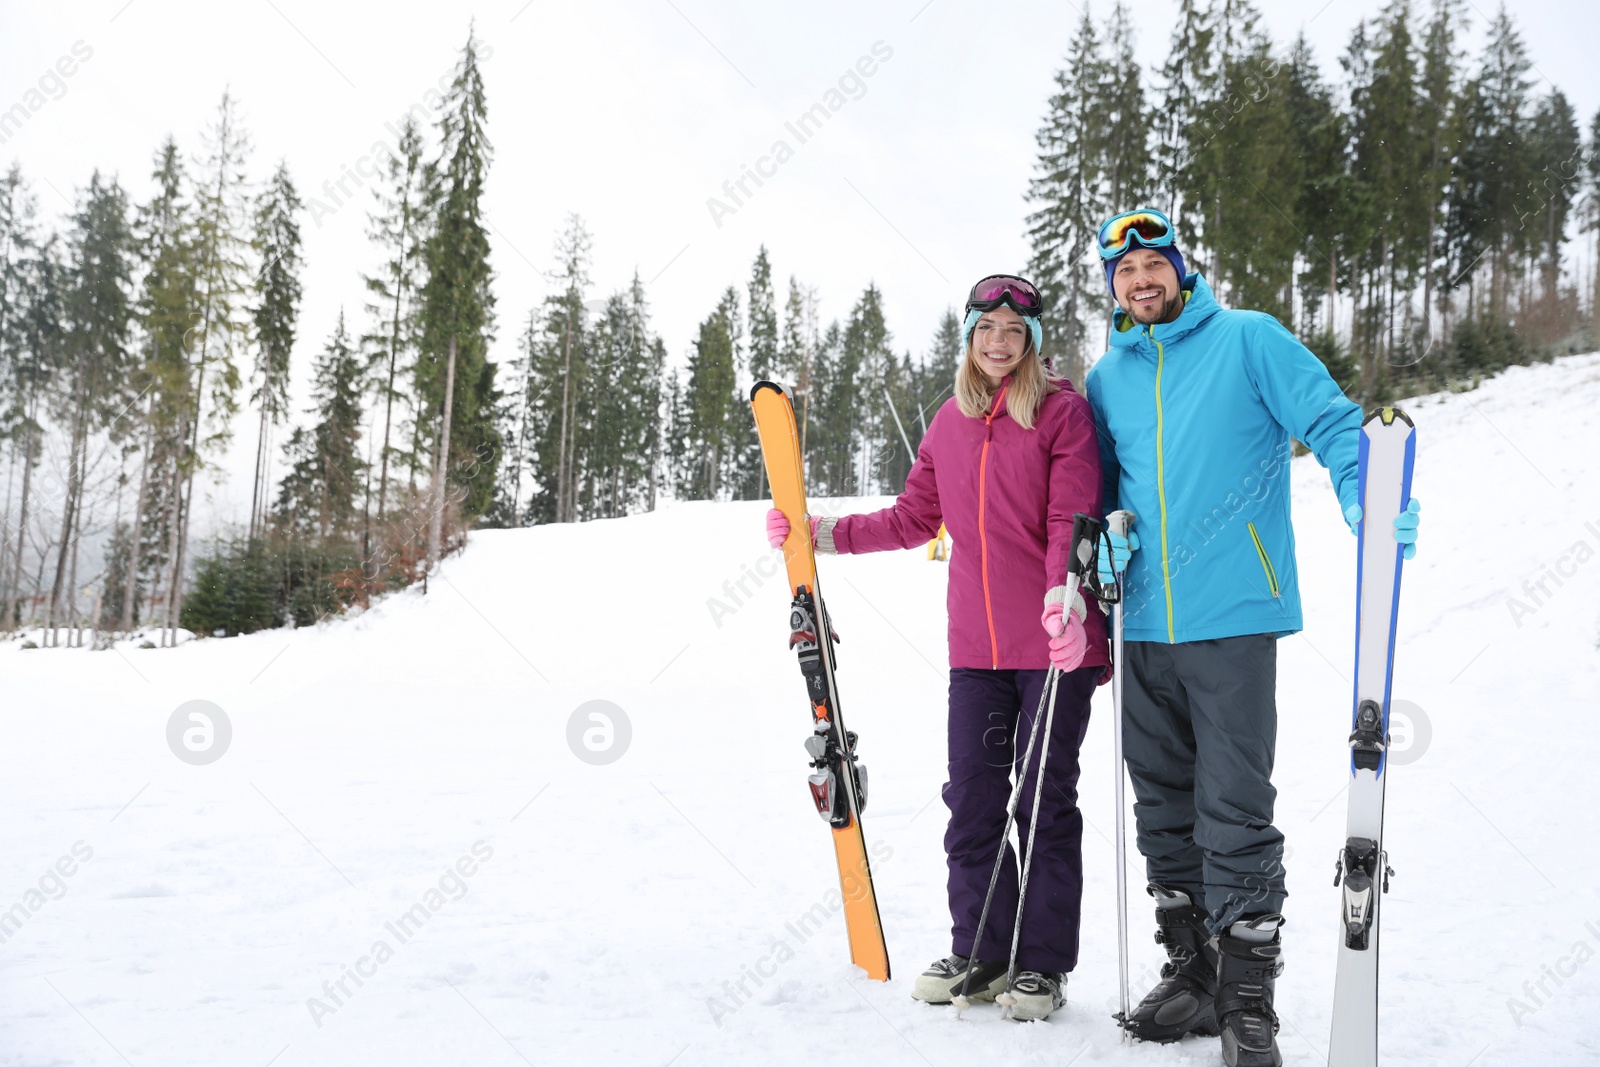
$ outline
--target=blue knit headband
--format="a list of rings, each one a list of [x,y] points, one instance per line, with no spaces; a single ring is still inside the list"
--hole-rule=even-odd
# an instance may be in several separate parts
[[[1032,339],[1034,355],[1042,357],[1042,325],[1040,319],[1035,316],[1021,316],[1024,323],[1028,326]],[[969,347],[971,334],[983,312],[975,309],[969,311],[964,323],[962,337],[962,349],[964,354]]]

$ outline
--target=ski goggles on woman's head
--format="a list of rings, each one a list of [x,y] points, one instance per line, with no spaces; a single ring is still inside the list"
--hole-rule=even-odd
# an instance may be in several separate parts
[[[1114,216],[1102,224],[1098,232],[1097,245],[1100,258],[1110,260],[1126,253],[1135,243],[1148,248],[1170,247],[1176,241],[1172,222],[1161,212],[1153,209],[1141,209]]]
[[[989,312],[1005,303],[1020,315],[1037,318],[1042,312],[1042,299],[1036,287],[1020,277],[1001,274],[986,277],[973,286],[966,304],[966,311]]]

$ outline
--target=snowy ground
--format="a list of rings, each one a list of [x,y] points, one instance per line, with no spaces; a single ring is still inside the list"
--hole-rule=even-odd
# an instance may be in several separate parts
[[[0,1064],[662,1064],[1213,1064],[1215,1041],[1123,1048],[1109,1018],[1115,999],[1109,692],[1102,690],[1085,750],[1086,927],[1068,1006],[1047,1024],[1009,1024],[987,1005],[961,1019],[908,998],[913,975],[949,947],[943,885],[944,568],[914,552],[826,562],[824,588],[841,634],[840,687],[873,777],[867,825],[896,979],[879,985],[851,970],[838,917],[813,934],[794,924],[826,898],[834,877],[830,842],[805,793],[801,683],[785,644],[786,598],[754,504],[686,504],[627,520],[477,535],[423,596],[408,592],[351,621],[159,650],[28,650],[0,644],[5,746],[0,781]],[[1507,373],[1474,393],[1412,402],[1420,439],[1415,492],[1425,505],[1421,554],[1406,570],[1394,696],[1414,703],[1412,749],[1393,766],[1387,842],[1396,876],[1384,909],[1383,1050],[1386,1064],[1590,1064],[1600,1057],[1600,901],[1594,813],[1600,810],[1600,354]],[[1333,860],[1342,836],[1354,553],[1324,473],[1307,457],[1293,474],[1307,631],[1280,646],[1279,815],[1291,847],[1281,1043],[1288,1064],[1324,1062],[1335,959]],[[214,701],[231,721],[232,743],[216,763],[189,766],[168,750],[168,718],[188,700]],[[621,758],[591,766],[569,744],[569,719],[588,700],[613,701],[632,726]],[[1136,992],[1148,987],[1160,962],[1141,894],[1131,927]]]

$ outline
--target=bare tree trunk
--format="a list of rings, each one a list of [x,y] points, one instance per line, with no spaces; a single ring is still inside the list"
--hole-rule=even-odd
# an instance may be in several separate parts
[[[131,533],[129,558],[124,583],[121,617],[119,621],[119,632],[131,633],[135,614],[135,598],[137,591],[137,579],[142,565],[142,527],[144,503],[148,485],[148,475],[152,451],[154,432],[151,420],[153,413],[153,397],[147,402],[147,436],[140,468],[140,480]]]
[[[386,497],[394,389],[400,333],[404,271],[402,267],[402,278],[397,280],[394,307],[392,314],[388,372],[385,390],[385,410],[383,444],[380,460],[380,480],[377,516],[381,524],[386,513]],[[401,240],[403,257],[408,216],[403,217]],[[375,577],[381,577],[381,573],[375,573]]]
[[[1214,229],[1218,239],[1212,250],[1212,268],[1214,272],[1216,293],[1220,301],[1222,295],[1224,275],[1223,264],[1220,246],[1220,241],[1222,234],[1222,202],[1219,194],[1216,199],[1213,212],[1214,220]]]
[[[21,587],[24,543],[26,537],[35,433],[34,417],[37,412],[37,397],[30,399],[29,411],[25,428],[26,438],[24,449],[24,474],[21,488],[16,552],[9,599],[6,603],[4,627],[10,629],[18,612],[18,601],[21,595]]]
[[[47,646],[54,647],[59,644],[58,628],[64,608],[62,601],[63,588],[67,573],[68,555],[75,540],[73,534],[81,489],[79,481],[79,450],[83,447],[84,425],[86,417],[83,393],[85,384],[81,373],[74,388],[75,410],[70,432],[69,461],[67,491],[63,506],[61,539],[46,618]]]
[[[178,531],[182,477],[177,457],[173,455],[163,505],[163,521],[167,534],[166,563],[169,569],[176,558],[178,547]],[[172,614],[172,590],[170,580],[162,598],[161,633],[161,647],[170,647],[175,644],[175,631]]]
[[[13,446],[8,472],[4,518],[4,541],[0,543],[0,610],[11,601],[12,591],[9,584],[12,543],[12,529],[10,523],[10,505],[15,478],[16,452]],[[10,630],[11,618],[8,612],[0,619],[0,629]],[[21,532],[19,527],[16,539],[17,549],[20,553]]]
[[[78,561],[78,549],[81,537],[81,511],[82,507],[81,500],[73,524],[73,535],[71,539],[71,557],[69,569],[67,614],[70,621],[69,647],[81,647],[81,615],[79,611],[77,599],[78,591],[77,577]]]
[[[195,403],[189,448],[190,468],[185,476],[183,488],[176,500],[177,545],[172,560],[171,580],[167,608],[168,627],[171,631],[171,645],[176,646],[176,632],[181,619],[182,581],[188,538],[188,528],[192,511],[193,484],[198,466],[198,437],[202,418],[203,388],[209,339],[203,332],[201,359],[197,373],[195,392]]]
[[[568,491],[569,468],[567,451],[568,447],[569,400],[570,388],[572,316],[569,308],[566,328],[561,416],[559,433],[556,512],[555,522],[570,521],[565,507]]]
[[[446,495],[446,477],[449,465],[450,438],[453,409],[453,393],[457,345],[456,338],[452,334],[449,345],[446,386],[441,432],[436,450],[432,507],[429,535],[428,564],[430,570],[436,565],[440,557],[443,515]]]
[[[46,542],[39,550],[37,567],[30,601],[28,618],[30,622],[38,621],[38,608],[41,603],[46,601],[43,591],[42,581],[47,561],[54,543]],[[41,637],[42,643],[45,635],[42,630]],[[41,534],[43,531],[43,524],[41,520]]]
[[[212,259],[207,264],[206,292],[202,306],[200,337],[201,350],[196,379],[189,455],[190,463],[185,482],[185,489],[178,501],[177,515],[178,533],[177,547],[173,562],[171,592],[167,610],[173,645],[176,646],[176,631],[181,620],[182,582],[192,510],[194,478],[199,467],[198,438],[202,422],[204,397],[203,386],[210,347],[210,330],[215,320],[217,295],[214,288],[217,270],[215,261],[216,249],[212,248]],[[219,204],[223,195],[225,174],[219,169],[216,194]]]
[[[660,460],[660,444],[662,435],[659,404],[658,406],[656,431],[652,434],[649,465],[647,477],[647,510],[654,512],[656,507],[658,483],[658,468]]]
[[[371,499],[372,495],[371,476],[371,451],[374,435],[368,433],[364,435],[368,445],[367,458],[363,474],[362,557],[362,575],[370,579],[369,568],[374,558],[371,549]]]
[[[413,433],[411,453],[411,461],[408,465],[408,493],[414,498],[417,490],[416,484],[417,459],[420,452],[422,417],[422,412],[418,410],[413,421]]]
[[[247,540],[254,540],[257,535],[258,525],[265,505],[263,477],[264,459],[267,446],[268,418],[268,411],[264,393],[260,416],[252,489],[252,498]],[[265,389],[270,391],[270,377]]]
[[[1328,285],[1328,306],[1327,331],[1330,339],[1337,340],[1337,248],[1330,250],[1329,261],[1330,267]]]

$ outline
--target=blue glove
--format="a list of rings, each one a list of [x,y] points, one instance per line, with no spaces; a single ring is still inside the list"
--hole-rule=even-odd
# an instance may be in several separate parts
[[[1420,502],[1414,497],[1409,499],[1406,509],[1399,514],[1394,521],[1394,539],[1404,545],[1403,558],[1409,560],[1415,557],[1419,525]],[[1358,532],[1358,527],[1363,515],[1363,508],[1358,504],[1354,504],[1345,510],[1344,517],[1353,534]]]
[[[1420,502],[1414,497],[1409,499],[1406,509],[1399,514],[1394,521],[1395,540],[1404,545],[1403,557],[1408,560],[1415,557],[1419,525]]]
[[[1140,547],[1140,540],[1131,527],[1126,538],[1114,532],[1107,533],[1111,546],[1110,559],[1103,550],[1097,557],[1097,575],[1102,585],[1108,586],[1114,583],[1117,575],[1125,570],[1131,557],[1131,553]]]

